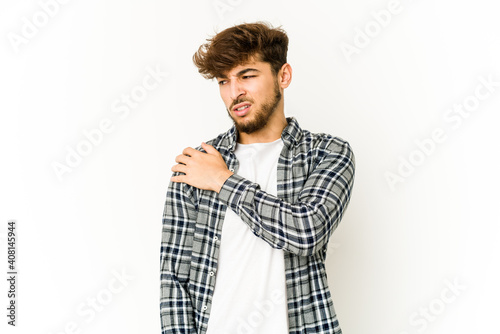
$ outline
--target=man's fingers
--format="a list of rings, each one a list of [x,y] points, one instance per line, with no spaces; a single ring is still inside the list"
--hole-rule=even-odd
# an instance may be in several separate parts
[[[186,173],[187,171],[187,166],[182,164],[177,164],[173,166],[172,165],[171,171],[173,172],[177,172]]]
[[[202,147],[207,153],[208,154],[214,155],[222,157],[222,156],[218,150],[211,145],[207,144],[203,142],[202,143]]]
[[[192,157],[201,153],[203,153],[191,147],[187,147],[182,151],[182,155]],[[218,150],[217,150],[211,145],[202,142],[201,147],[209,154],[220,154]]]
[[[211,153],[212,151],[213,146],[212,148],[210,145],[203,142],[202,141],[201,146],[207,153]]]
[[[179,155],[175,158],[175,162],[180,163],[187,165],[187,163],[190,157],[187,156],[183,154],[180,155]]]
[[[188,147],[184,149],[182,153],[185,155],[193,156],[195,154],[200,153],[200,152],[193,148],[189,147]]]
[[[201,145],[204,150],[208,153],[213,154],[220,153],[211,145],[207,144],[203,142],[202,141]]]
[[[185,176],[186,175],[178,175],[176,176],[172,176],[170,180],[173,182],[184,182]]]

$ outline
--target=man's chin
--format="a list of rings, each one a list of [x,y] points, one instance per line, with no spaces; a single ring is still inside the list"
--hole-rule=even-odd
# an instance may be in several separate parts
[[[260,113],[255,110],[250,113],[240,117],[229,114],[230,118],[232,119],[235,126],[238,131],[243,133],[250,134],[258,131],[264,128],[267,124],[272,114],[273,113],[265,114]]]
[[[247,124],[242,124],[239,122],[234,122],[235,126],[238,131],[244,133],[249,134],[255,131],[252,126],[248,126]]]
[[[233,117],[233,122],[235,126],[238,131],[239,132],[248,133],[246,134],[253,132],[252,130],[253,126],[254,125],[250,124],[252,122],[247,122],[242,118],[235,120]]]
[[[241,122],[237,123],[235,122],[236,129],[240,132],[247,133],[245,134],[250,134],[258,131],[262,129],[266,126],[267,122],[258,122],[251,120],[253,121],[247,122]]]

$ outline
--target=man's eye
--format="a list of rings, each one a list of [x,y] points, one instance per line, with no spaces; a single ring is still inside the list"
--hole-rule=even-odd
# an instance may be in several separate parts
[[[227,82],[224,80],[222,80],[218,82],[220,86],[221,85],[223,85]]]
[[[243,76],[244,79],[249,78],[255,77],[255,75],[251,75],[247,76]]]

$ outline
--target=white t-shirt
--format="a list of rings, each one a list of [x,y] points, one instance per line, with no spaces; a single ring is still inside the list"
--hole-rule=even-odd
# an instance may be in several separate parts
[[[285,277],[284,255],[283,250],[274,249],[262,239],[254,235],[250,229],[233,210],[227,209],[222,228],[221,241],[215,287],[209,320],[207,334],[288,334],[288,316]],[[239,170],[235,172],[241,176],[260,185],[261,189],[272,195],[277,195],[277,163],[283,144],[281,138],[271,143],[236,144],[235,154],[239,162]]]

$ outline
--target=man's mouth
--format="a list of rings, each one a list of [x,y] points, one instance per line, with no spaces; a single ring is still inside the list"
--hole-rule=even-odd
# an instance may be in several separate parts
[[[245,115],[249,110],[251,108],[251,104],[247,102],[246,102],[236,105],[233,109],[233,113],[234,111],[235,115],[240,116],[240,117]]]

